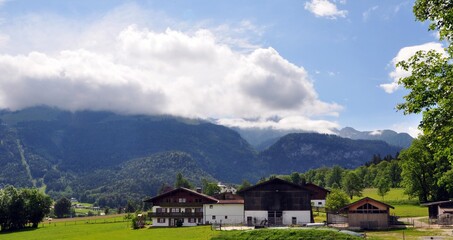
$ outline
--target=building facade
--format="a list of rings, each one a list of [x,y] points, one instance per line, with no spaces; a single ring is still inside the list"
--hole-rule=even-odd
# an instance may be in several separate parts
[[[152,211],[149,215],[152,218],[153,226],[164,227],[181,225],[182,226],[194,226],[205,223],[205,205],[216,204],[218,200],[207,195],[185,188],[178,188],[144,201],[153,204]]]
[[[365,197],[340,209],[340,212],[343,211],[347,212],[348,222],[348,227],[351,229],[385,229],[389,228],[390,216],[389,212],[390,208],[395,208],[392,206],[387,204],[368,197]]]
[[[288,182],[279,178],[275,178],[239,191],[238,194],[244,198],[244,222],[248,225],[301,225],[313,222],[312,210],[310,200],[311,191],[299,185]]]

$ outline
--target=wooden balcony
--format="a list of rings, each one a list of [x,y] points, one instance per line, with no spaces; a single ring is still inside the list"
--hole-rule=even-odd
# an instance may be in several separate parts
[[[148,217],[157,218],[155,217],[164,218],[202,218],[203,216],[203,212],[192,212],[188,213],[184,212],[151,212],[153,213],[148,213]]]

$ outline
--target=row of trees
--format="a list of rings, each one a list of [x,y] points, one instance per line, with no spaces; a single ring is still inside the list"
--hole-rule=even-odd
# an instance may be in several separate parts
[[[35,189],[17,189],[12,186],[8,186],[0,190],[0,223],[1,231],[15,230],[24,228],[30,222],[35,229],[45,216],[49,214],[52,201],[49,196]]]

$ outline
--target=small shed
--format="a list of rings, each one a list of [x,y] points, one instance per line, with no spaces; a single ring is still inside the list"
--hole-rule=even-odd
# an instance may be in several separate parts
[[[428,207],[429,217],[430,220],[436,220],[438,224],[445,225],[449,225],[453,224],[453,203],[450,199],[446,201],[441,201],[425,203],[421,204],[422,206],[426,206]]]
[[[347,212],[348,218],[348,227],[351,229],[385,229],[389,228],[390,217],[389,212],[390,208],[394,209],[394,207],[385,203],[376,200],[368,197],[365,197],[340,209],[340,211]]]

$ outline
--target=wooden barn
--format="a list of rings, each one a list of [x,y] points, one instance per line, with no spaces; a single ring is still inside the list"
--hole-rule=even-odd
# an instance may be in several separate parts
[[[312,192],[311,201],[312,206],[317,207],[325,207],[326,199],[327,195],[331,192],[330,191],[319,186],[311,183],[308,183],[304,185],[304,187]]]
[[[450,199],[446,201],[441,201],[425,203],[421,204],[423,206],[427,206],[428,208],[429,215],[429,219],[434,221],[441,225],[452,225],[453,223],[453,203]]]
[[[238,192],[244,199],[244,213],[245,223],[250,226],[267,225],[301,225],[313,222],[312,210],[310,201],[312,192],[302,186],[277,178],[273,178],[273,179],[260,183]]]
[[[340,209],[341,213],[343,211],[347,212],[348,218],[348,227],[351,229],[385,229],[389,228],[390,224],[389,225],[390,219],[389,209],[394,207],[385,203],[376,200],[368,197],[365,197]]]

